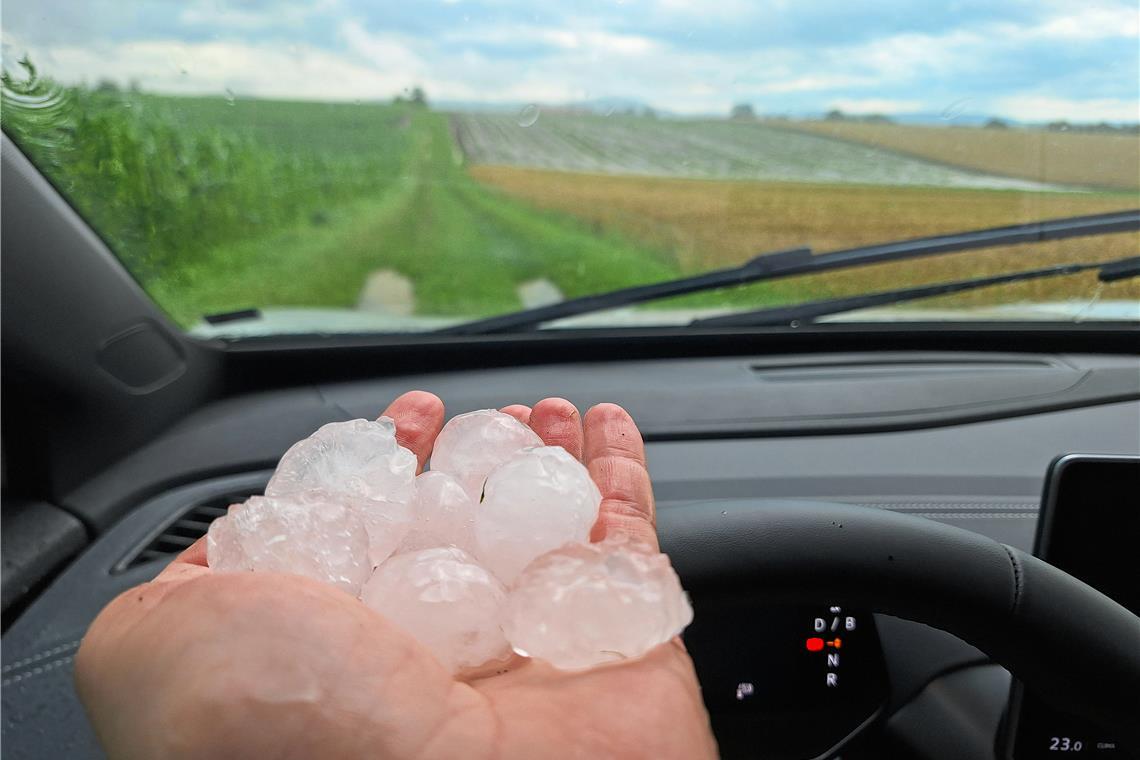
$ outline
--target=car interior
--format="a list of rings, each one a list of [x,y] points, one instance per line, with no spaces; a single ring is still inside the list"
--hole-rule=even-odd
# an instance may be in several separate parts
[[[3,141],[3,747],[8,758],[102,757],[73,686],[73,658],[92,619],[117,594],[151,578],[233,504],[260,492],[285,448],[327,422],[374,417],[399,393],[416,388],[437,393],[452,413],[563,396],[582,409],[609,400],[627,408],[645,434],[662,541],[694,603],[696,620],[686,634],[723,756],[776,758],[877,757],[937,759],[1136,756],[1140,734],[1140,600],[1135,562],[1140,529],[1140,344],[1134,322],[950,322],[923,324],[812,322],[794,329],[766,324],[457,331],[407,335],[265,336],[238,339],[192,337],[170,321],[87,224],[5,134]]]

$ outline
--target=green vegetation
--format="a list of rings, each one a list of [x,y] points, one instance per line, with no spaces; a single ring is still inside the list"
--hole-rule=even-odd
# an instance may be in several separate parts
[[[569,296],[675,276],[676,268],[666,257],[627,242],[619,233],[599,234],[573,218],[556,212],[539,212],[473,182],[457,163],[444,118],[423,110],[411,116],[412,145],[402,174],[386,193],[341,207],[319,229],[302,223],[268,236],[212,248],[199,260],[151,284],[155,298],[185,323],[197,315],[256,305],[354,306],[365,276],[378,269],[392,269],[413,280],[417,313],[441,315],[481,315],[519,308],[516,285],[538,277],[548,278]]]
[[[105,89],[60,88],[38,77],[29,63],[26,80],[16,81],[5,71],[3,125],[145,285],[194,263],[212,246],[257,236],[307,217],[319,225],[324,215],[345,201],[382,192],[399,173],[407,152],[407,131],[399,129],[407,110],[387,106],[303,105],[215,98],[171,98]]]
[[[933,187],[808,183],[816,175],[885,183],[883,158],[847,141],[763,127],[748,120],[688,123],[632,117],[602,118],[544,112],[529,128],[499,115],[449,119],[426,108],[423,95],[391,104],[303,103],[220,97],[166,97],[103,86],[93,89],[56,87],[25,63],[22,78],[3,75],[3,127],[89,221],[151,295],[180,325],[194,325],[202,315],[255,307],[353,308],[370,273],[389,269],[413,281],[417,314],[474,317],[520,308],[516,286],[539,277],[549,279],[569,298],[741,262],[757,252],[808,243],[820,251],[923,234],[1135,206],[1135,193],[1020,192]],[[1127,235],[883,266],[834,275],[798,278],[691,297],[660,306],[765,305],[1077,260],[1098,260],[1134,254],[1138,236]],[[702,165],[710,176],[750,174],[760,152],[798,182],[623,177],[516,168],[529,163],[566,170],[580,164],[637,174],[667,172],[686,162]],[[975,305],[1011,297],[1054,301],[1093,291],[1091,275],[1079,280],[1047,280],[1010,289],[1003,297],[990,290],[961,295],[956,303]],[[894,169],[919,184],[961,181],[953,171],[907,158]],[[1105,297],[1134,298],[1138,285],[1132,281],[1105,289]],[[473,158],[517,166],[466,166],[460,146]],[[1001,137],[1005,130],[974,130]]]
[[[568,296],[674,276],[677,270],[668,257],[614,235],[601,235],[568,215],[537,211],[470,181],[443,118],[415,100],[389,105],[280,102],[234,98],[176,98],[105,88],[61,88],[39,77],[28,63],[23,80],[4,75],[3,127],[97,230],[154,299],[182,325],[194,324],[202,315],[251,307],[295,306],[352,307],[369,272],[390,268],[414,281],[417,313],[478,316],[518,308],[517,284],[539,277],[549,278]]]

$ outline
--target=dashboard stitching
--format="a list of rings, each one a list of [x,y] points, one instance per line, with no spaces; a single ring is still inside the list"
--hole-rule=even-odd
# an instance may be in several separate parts
[[[930,512],[926,513],[916,512],[905,512],[905,514],[926,518],[942,520],[947,519],[973,519],[977,518],[984,519],[1037,519],[1037,512],[1031,513],[964,513],[942,512]]]
[[[916,509],[939,510],[945,509],[952,510],[957,509],[961,510],[972,509],[989,510],[1038,511],[1038,505],[1022,504],[1014,502],[889,502],[882,501],[876,502],[860,502],[848,501],[852,503],[890,509]]]
[[[1013,550],[1008,546],[1004,544],[1000,544],[1003,549],[1006,553],[1010,561],[1012,567],[1014,578],[1014,582],[1013,597],[1011,605],[1011,612],[1016,613],[1019,608],[1020,599],[1022,591],[1022,576],[1020,564]]]
[[[39,675],[67,664],[74,660],[74,655],[67,656],[36,667],[29,671],[10,677],[0,682],[0,686],[6,687],[10,685]]]
[[[77,639],[66,643],[43,651],[2,667],[0,673],[6,674],[10,672],[44,659],[75,648],[81,643],[82,639]]]

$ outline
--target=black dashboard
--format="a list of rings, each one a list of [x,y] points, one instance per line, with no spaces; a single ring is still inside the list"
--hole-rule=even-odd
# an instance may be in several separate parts
[[[412,386],[437,392],[454,412],[561,394],[582,407],[608,399],[627,406],[644,429],[660,514],[680,513],[701,501],[820,500],[904,513],[964,528],[1031,552],[1047,468],[1058,455],[1074,452],[1135,455],[1140,452],[1140,373],[1136,358],[1089,355],[927,353],[914,352],[574,364],[471,371],[283,389],[230,398],[203,408],[72,492],[63,506],[100,534],[9,627],[3,637],[3,743],[9,757],[101,757],[71,687],[71,661],[89,622],[114,594],[152,577],[176,551],[192,542],[230,502],[260,491],[283,448],[326,421],[374,415],[389,399]],[[823,605],[757,606],[744,595],[730,599],[693,597],[697,620],[686,635],[725,756],[789,758],[842,757],[993,758],[1010,687],[1009,674],[972,646],[940,630],[832,600]],[[76,529],[63,518],[59,531]]]

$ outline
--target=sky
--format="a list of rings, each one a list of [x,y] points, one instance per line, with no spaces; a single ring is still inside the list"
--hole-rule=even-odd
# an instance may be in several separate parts
[[[385,100],[412,86],[422,86],[432,101],[498,104],[564,104],[609,98],[632,99],[675,114],[726,114],[734,103],[749,103],[760,114],[816,114],[834,108],[854,113],[925,114],[951,121],[963,114],[1000,116],[1024,121],[1135,122],[1140,120],[1140,9],[1134,0],[943,0],[928,3],[911,0],[614,0],[579,3],[562,0],[5,0],[0,21],[4,66],[9,70],[26,53],[43,72],[63,82],[137,81],[143,89],[157,92],[325,100]]]

